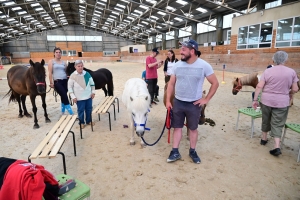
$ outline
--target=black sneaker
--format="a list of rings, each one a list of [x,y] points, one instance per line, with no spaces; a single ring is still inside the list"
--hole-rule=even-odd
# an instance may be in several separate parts
[[[262,145],[266,145],[268,142],[268,140],[262,140],[261,138],[260,144]]]
[[[159,100],[156,96],[153,100],[156,102],[159,102]]]
[[[270,154],[274,156],[277,156],[281,154],[281,152],[280,148],[276,148],[272,150],[270,150]]]
[[[196,151],[193,151],[189,153],[189,155],[192,159],[194,163],[199,164],[201,163],[201,160],[199,156],[198,156]]]
[[[181,159],[181,156],[179,152],[177,152],[171,151],[169,156],[167,160],[168,164],[169,162],[173,162],[177,160]]]

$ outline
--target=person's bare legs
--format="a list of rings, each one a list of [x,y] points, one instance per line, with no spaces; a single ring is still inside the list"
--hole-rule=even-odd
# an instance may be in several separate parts
[[[190,142],[190,148],[195,149],[196,147],[197,142],[198,138],[198,133],[197,129],[193,130],[190,130],[190,136],[189,134]]]
[[[267,132],[262,132],[262,140],[266,141],[267,139]]]
[[[173,148],[179,148],[179,146],[182,136],[182,128],[174,128],[173,137]]]
[[[280,138],[274,138],[275,143],[274,144],[274,149],[279,148],[280,148]]]

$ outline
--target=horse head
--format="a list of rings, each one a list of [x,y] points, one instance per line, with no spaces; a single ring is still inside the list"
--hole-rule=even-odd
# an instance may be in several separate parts
[[[150,101],[150,97],[146,95],[142,95],[140,96],[134,97],[130,97],[131,105],[131,113],[135,128],[135,129],[137,136],[142,137],[143,137],[144,133],[145,133],[147,118],[149,110]]]
[[[236,94],[242,89],[242,85],[239,78],[234,78],[236,79],[232,82],[233,84],[232,94],[234,95],[238,95]]]
[[[67,67],[66,70],[65,70],[68,77],[76,70],[75,67],[75,62],[69,62]]]
[[[30,74],[31,77],[32,75],[32,80],[34,80],[34,82],[37,88],[37,92],[40,94],[42,94],[46,93],[46,71],[44,67],[45,63],[44,59],[43,58],[41,62],[36,62],[34,63],[30,58],[29,64],[30,62],[31,67],[29,68]]]

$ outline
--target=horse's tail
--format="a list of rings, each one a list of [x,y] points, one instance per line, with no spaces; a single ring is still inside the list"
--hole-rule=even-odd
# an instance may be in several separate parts
[[[10,95],[9,102],[10,104],[10,102],[14,102],[18,100],[16,98],[13,94],[13,92],[11,88],[10,89],[7,93],[3,98],[4,98]]]
[[[107,84],[108,96],[113,96],[114,94],[113,95],[114,89],[113,78],[112,73],[108,70],[107,74],[106,72],[108,80]]]

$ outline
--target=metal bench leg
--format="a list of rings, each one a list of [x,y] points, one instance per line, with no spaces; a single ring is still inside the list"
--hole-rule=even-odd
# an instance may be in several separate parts
[[[93,128],[92,121],[93,123],[92,117],[92,113],[91,116],[91,128],[93,132]]]
[[[297,161],[298,163],[300,159],[300,144],[299,147],[299,149]]]
[[[73,140],[74,152],[75,157],[76,155],[76,148],[75,139],[75,135],[73,131],[69,131],[70,134],[71,132],[73,136]]]
[[[116,105],[112,104],[114,109],[114,119],[116,122],[116,115],[115,110],[115,106]]]
[[[238,127],[239,118],[240,114],[238,111],[238,115],[236,125],[236,131]]]
[[[117,100],[118,108],[118,114],[119,112],[119,100],[116,96],[115,100]]]
[[[79,125],[80,131],[81,139],[83,139],[82,134],[82,129],[80,123],[80,119],[79,118],[75,119],[79,121]]]
[[[251,118],[251,139],[253,137],[254,127],[254,120],[252,116]]]
[[[100,114],[98,114],[98,118],[100,122]]]
[[[110,132],[111,130],[111,123],[110,114],[111,113],[107,112],[109,116],[109,122]]]
[[[287,128],[285,126],[283,134],[281,138],[281,144],[283,145],[284,144],[284,140]]]
[[[67,172],[66,174],[66,169],[65,156],[62,152],[59,152],[57,153],[62,155],[63,163],[64,173],[66,176]]]

